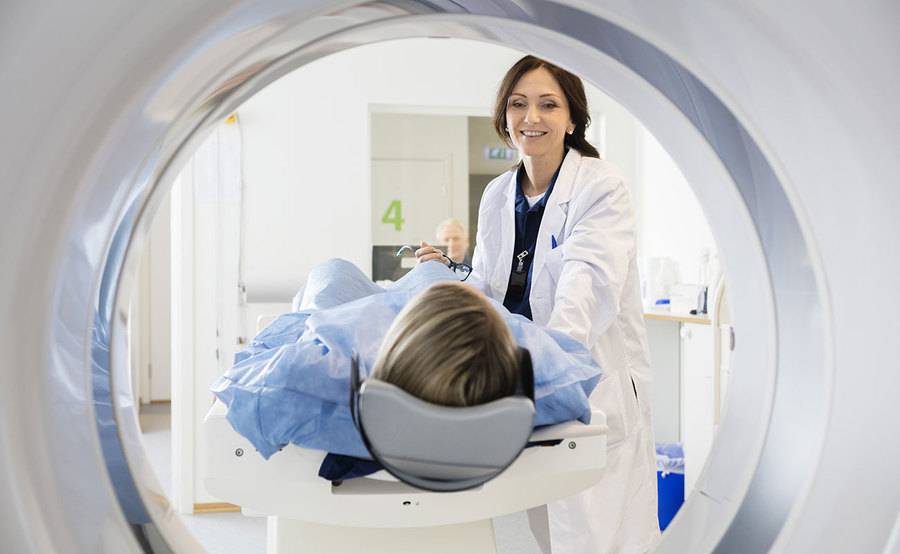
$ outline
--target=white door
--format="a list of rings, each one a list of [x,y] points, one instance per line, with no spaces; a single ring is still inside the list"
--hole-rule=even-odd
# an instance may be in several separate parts
[[[466,227],[468,218],[468,118],[464,116],[392,113],[374,113],[371,120],[372,222],[372,245],[391,245],[414,244],[424,240],[434,244],[437,225],[449,217],[457,217]]]
[[[385,245],[418,244],[422,239],[432,243],[436,225],[451,216],[450,192],[450,160],[386,159],[373,159],[372,164],[373,195],[372,202],[373,244]]]
[[[151,401],[167,401],[171,399],[171,279],[170,252],[170,203],[167,197],[152,224],[148,249],[149,275],[149,380]]]

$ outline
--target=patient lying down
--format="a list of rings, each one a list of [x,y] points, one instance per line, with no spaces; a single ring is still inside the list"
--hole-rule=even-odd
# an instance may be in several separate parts
[[[413,298],[396,318],[385,337],[371,376],[395,385],[409,393],[431,403],[450,406],[468,406],[480,404],[515,394],[519,377],[516,345],[506,323],[481,292],[460,282],[438,282]]]
[[[535,385],[536,427],[576,419],[589,422],[590,413],[588,397],[602,375],[585,346],[563,334],[537,326],[525,318],[511,313],[476,289],[456,280],[454,273],[438,262],[421,264],[387,290],[377,286],[349,261],[331,260],[314,268],[296,303],[298,311],[283,315],[263,330],[246,349],[237,354],[234,367],[213,384],[212,391],[229,407],[227,420],[267,458],[289,443],[342,455],[369,458],[349,412],[349,377],[351,356],[359,354],[362,373],[387,381],[428,402],[451,406],[476,405],[514,394],[518,381],[517,344],[531,351]]]

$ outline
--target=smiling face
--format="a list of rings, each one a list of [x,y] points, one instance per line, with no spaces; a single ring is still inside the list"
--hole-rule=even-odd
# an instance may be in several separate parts
[[[569,108],[566,98],[559,84],[550,72],[545,67],[540,67],[524,74],[514,87],[507,100],[506,111],[506,119],[509,136],[522,157],[562,156],[565,135],[575,129],[575,125],[571,120]]]

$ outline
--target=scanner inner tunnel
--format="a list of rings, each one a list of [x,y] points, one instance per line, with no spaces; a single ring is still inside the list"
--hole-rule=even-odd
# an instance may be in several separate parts
[[[664,92],[661,82],[653,83],[656,88],[635,78],[635,72],[647,78],[633,67],[629,70],[623,69],[621,62],[585,44],[571,45],[571,39],[529,25],[510,23],[510,29],[536,31],[532,52],[576,71],[587,81],[604,85],[604,89],[640,116],[647,126],[682,164],[683,171],[697,192],[702,204],[718,208],[707,211],[714,230],[727,229],[725,233],[717,233],[726,267],[736,275],[735,290],[750,291],[743,298],[772,298],[765,261],[766,251],[765,237],[754,232],[755,213],[747,208],[742,192],[748,187],[761,189],[767,184],[758,182],[735,186],[735,177],[747,179],[753,163],[763,163],[758,151],[730,152],[745,157],[729,165],[724,164],[719,157],[724,153],[709,146],[709,129],[699,130],[692,124],[699,113],[680,113],[666,104],[684,90]],[[254,76],[233,88],[222,87],[229,94],[218,97],[221,102],[206,114],[206,122],[193,133],[193,138],[171,151],[173,161],[156,181],[156,189],[173,180],[172,171],[184,163],[191,148],[209,133],[215,121],[223,119],[263,84],[327,50],[322,42],[316,48],[299,50],[275,64],[258,67]],[[758,345],[759,359],[743,361],[772,369],[756,376],[736,379],[735,385],[744,384],[748,393],[737,407],[737,411],[760,413],[770,406],[774,369],[770,362],[774,324],[747,335],[747,345]],[[450,28],[469,38],[474,34],[484,33],[479,39],[498,40],[476,22],[467,27],[464,17],[436,21],[435,28],[445,32]],[[772,321],[774,316],[763,303],[746,301],[744,305],[735,301],[735,311],[742,319],[745,311],[763,321]],[[395,26],[374,24],[369,42],[404,35],[409,31],[402,23]],[[126,259],[118,293],[119,306],[129,293],[128,267],[137,268],[136,247]],[[135,428],[128,429],[124,412],[131,406],[119,406],[119,431],[125,445],[134,444],[128,438],[135,433]],[[728,130],[727,137],[744,142],[749,138],[733,117],[724,120],[736,126]],[[113,348],[113,379],[127,372],[127,360],[116,356]],[[725,487],[724,483],[712,481],[709,493],[727,495],[746,486],[746,479],[729,490],[716,490],[714,486]],[[163,195],[156,191],[147,201],[144,213],[149,214]],[[129,451],[125,450],[134,468],[142,457],[140,450]],[[137,226],[137,236],[149,227],[149,216],[143,216]],[[790,219],[790,210],[786,202],[775,213]],[[736,251],[749,253],[736,262],[728,253]],[[714,103],[709,106],[711,113],[721,115],[722,105]],[[764,430],[760,428],[743,428],[744,432],[759,436]],[[705,92],[701,84],[688,83],[698,88],[690,92]],[[113,337],[122,321],[114,319]],[[751,463],[745,466],[745,477],[750,478]],[[788,245],[802,248],[802,238]],[[731,227],[735,219],[743,222],[742,227]],[[778,194],[773,194],[768,200],[778,203]],[[226,82],[233,83],[243,81],[236,76]],[[165,152],[172,147],[166,144],[160,151]],[[572,47],[563,55],[563,47]],[[767,186],[778,186],[775,180]],[[639,66],[640,59],[631,61]],[[354,37],[354,31],[344,37]],[[733,464],[728,471],[736,471]],[[731,209],[720,209],[725,204]]]

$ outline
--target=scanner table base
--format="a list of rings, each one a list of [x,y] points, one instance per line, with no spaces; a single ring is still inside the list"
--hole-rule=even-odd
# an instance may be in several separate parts
[[[316,475],[325,452],[289,446],[266,461],[257,454],[249,442],[233,430],[226,418],[227,407],[217,401],[207,415],[204,426],[207,442],[203,461],[206,491],[221,500],[239,505],[246,515],[268,516],[269,553],[302,552],[357,552],[362,544],[371,552],[441,551],[445,544],[448,552],[495,552],[491,518],[524,510],[572,495],[595,484],[602,475],[606,460],[606,435],[605,414],[595,410],[590,425],[572,422],[541,428],[532,434],[531,441],[554,441],[554,446],[527,447],[509,468],[496,478],[475,489],[448,493],[432,493],[406,485],[382,471],[367,477],[347,480],[338,487]],[[413,550],[403,550],[408,543]]]
[[[267,554],[307,554],[316,553],[355,554],[363,550],[374,553],[409,554],[419,554],[426,552],[433,554],[496,554],[493,526],[490,519],[460,524],[417,528],[357,528],[318,524],[271,516],[267,520]]]

